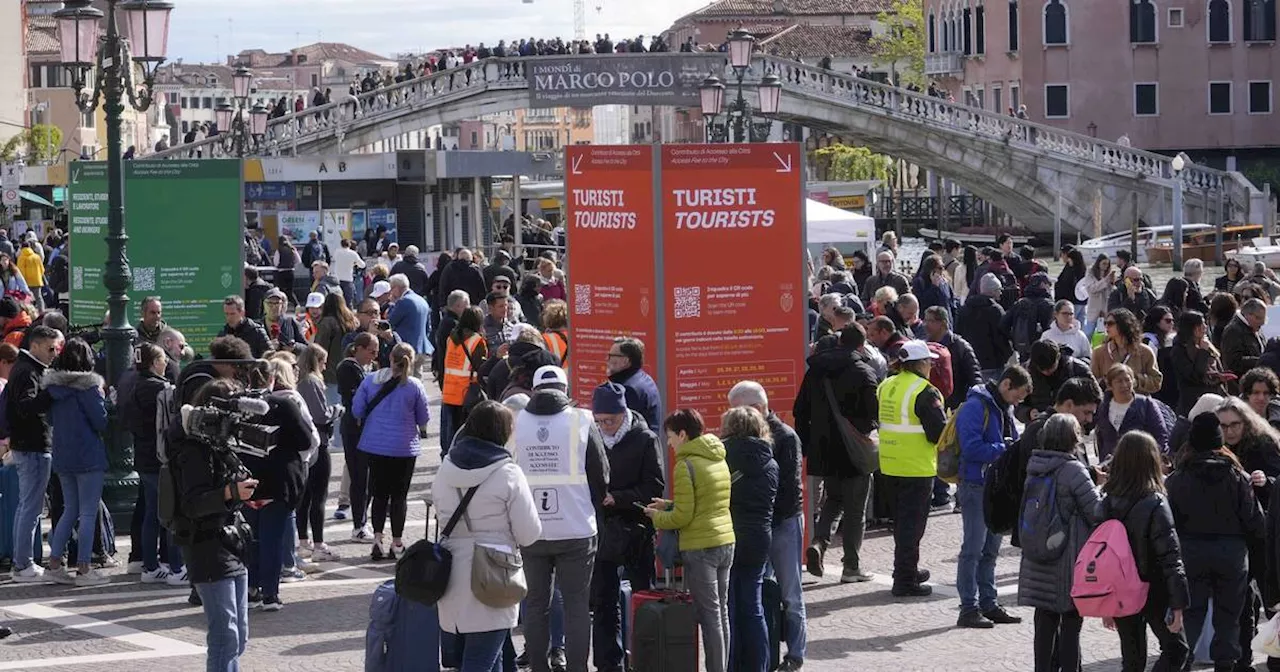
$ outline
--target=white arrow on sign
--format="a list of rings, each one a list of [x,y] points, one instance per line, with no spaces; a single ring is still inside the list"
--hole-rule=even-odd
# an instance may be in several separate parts
[[[776,152],[773,152],[773,155],[778,162],[780,167],[774,170],[775,172],[784,173],[788,173],[792,172],[792,160],[790,155],[785,157],[781,156]]]
[[[572,167],[571,165],[572,174],[579,175],[583,174],[579,168],[583,158],[583,156],[579,155],[572,160]]]

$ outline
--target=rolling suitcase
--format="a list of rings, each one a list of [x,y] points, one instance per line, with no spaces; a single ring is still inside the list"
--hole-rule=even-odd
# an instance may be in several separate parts
[[[623,669],[629,669],[631,641],[631,607],[633,595],[630,580],[622,579],[620,583],[618,601],[620,616],[620,631],[623,653]]]
[[[762,585],[762,600],[767,629],[770,655],[769,670],[776,670],[782,662],[781,645],[784,623],[783,603],[779,583],[772,577],[764,577]]]
[[[631,605],[632,609],[631,622],[632,635],[630,660],[632,672],[695,672],[698,668],[698,625],[692,597],[688,592],[666,589],[635,592],[632,596]],[[671,585],[670,572],[667,572],[667,586]]]
[[[370,607],[370,620],[366,633],[365,672],[440,672],[440,627],[437,609],[398,596],[395,591],[395,580],[387,580],[376,589]]]

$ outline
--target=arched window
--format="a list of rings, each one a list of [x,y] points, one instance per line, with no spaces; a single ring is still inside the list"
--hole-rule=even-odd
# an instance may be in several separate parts
[[[1276,0],[1245,0],[1244,9],[1244,29],[1246,41],[1276,41]]]
[[[967,6],[962,9],[962,24],[963,36],[962,40],[963,52],[966,56],[972,54],[971,8]]]
[[[975,9],[975,53],[980,54],[985,54],[985,16],[984,7],[979,0],[979,3]]]
[[[1068,43],[1068,22],[1066,8],[1061,0],[1048,0],[1044,7],[1044,34],[1043,38],[1046,45],[1064,45]]]
[[[936,53],[935,17],[934,13],[931,12],[928,17],[927,23],[928,37],[928,49],[929,53]]]
[[[1211,0],[1208,4],[1208,42],[1213,43],[1225,43],[1231,41],[1230,5],[1228,0]]]
[[[1130,31],[1131,43],[1153,43],[1157,42],[1156,33],[1156,10],[1152,0],[1131,0],[1130,9]]]

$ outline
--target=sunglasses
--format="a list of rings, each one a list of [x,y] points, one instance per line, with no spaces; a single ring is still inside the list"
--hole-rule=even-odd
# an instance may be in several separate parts
[[[1110,319],[1104,321],[1104,326],[1110,327],[1115,325],[1115,321]]]

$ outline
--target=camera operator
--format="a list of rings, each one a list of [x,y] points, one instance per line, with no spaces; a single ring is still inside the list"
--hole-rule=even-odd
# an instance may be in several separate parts
[[[390,322],[382,319],[378,302],[373,299],[365,299],[359,305],[356,315],[359,324],[358,329],[343,336],[342,349],[344,353],[348,352],[357,335],[364,332],[370,333],[378,337],[379,351],[377,356],[378,368],[387,368],[390,364],[390,354],[393,347],[401,342],[400,338],[392,329]]]
[[[238,659],[243,654],[248,637],[248,583],[245,563],[251,532],[241,516],[241,504],[254,498],[258,482],[243,467],[227,445],[214,445],[186,433],[179,422],[170,429],[170,463],[176,488],[175,537],[181,548],[190,582],[200,596],[207,621],[207,669],[220,671],[238,669]],[[203,384],[192,401],[195,406],[206,405],[212,398],[230,398],[242,391],[241,385],[232,379],[220,378]]]

